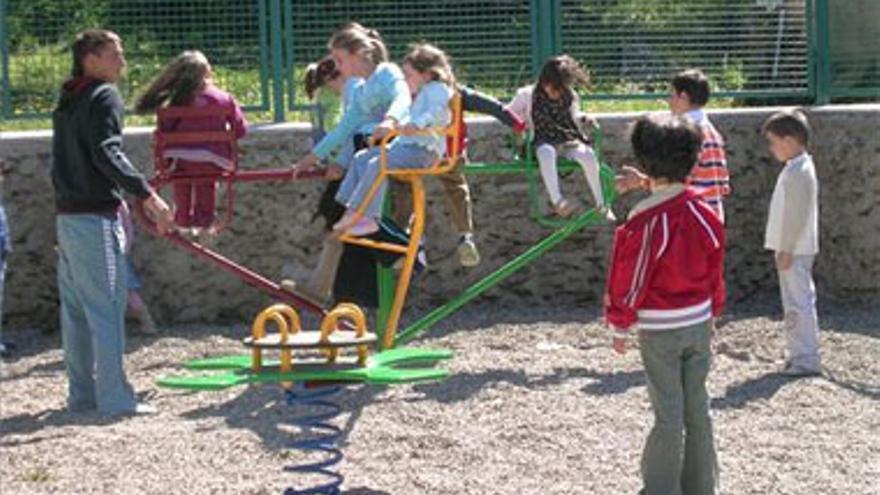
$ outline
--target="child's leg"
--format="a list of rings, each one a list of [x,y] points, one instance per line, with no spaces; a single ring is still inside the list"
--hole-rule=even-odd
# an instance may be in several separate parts
[[[785,326],[787,346],[786,360],[789,364],[798,366],[807,370],[818,371],[820,366],[819,341],[818,325],[815,302],[816,294],[811,271],[815,256],[794,255],[790,269],[779,272],[780,286],[785,316]]]
[[[202,227],[206,228],[211,227],[214,221],[216,200],[216,181],[210,181],[208,182],[201,182],[193,186],[194,192],[193,217],[192,221],[194,226]],[[199,172],[207,174],[217,172],[217,167],[209,163],[194,163]]]
[[[323,242],[318,264],[307,283],[307,290],[312,292],[316,296],[324,300],[329,300],[332,294],[333,285],[343,250],[343,245],[339,240],[328,235]]]
[[[557,205],[562,199],[559,184],[556,159],[557,155],[555,147],[549,144],[541,144],[536,148],[535,153],[539,166],[540,172],[551,202],[553,205]]]
[[[644,446],[641,464],[641,468],[646,494],[672,494],[681,493],[681,484],[684,414],[684,392],[682,380],[681,351],[676,335],[680,330],[641,332],[639,338],[641,354],[646,374],[648,392],[655,418],[654,424]]]
[[[357,188],[363,174],[367,167],[367,163],[373,158],[378,156],[379,150],[375,149],[359,153],[354,157],[351,164],[341,182],[336,195],[336,200],[339,204],[347,206],[351,200],[352,196]]]
[[[435,154],[418,145],[405,144],[405,145],[392,145],[387,151],[387,165],[388,169],[412,168],[423,168],[429,166],[436,158]],[[358,207],[363,202],[380,172],[380,157],[378,153],[367,161],[357,186],[347,206],[352,210]],[[376,193],[372,197],[364,215],[370,218],[379,219],[381,214],[381,207],[387,185],[387,179],[383,179]]]
[[[191,213],[192,199],[192,188],[191,184],[182,182],[173,182],[174,217],[175,224],[180,227],[188,227],[192,225],[192,217]]]
[[[600,207],[604,205],[604,201],[600,177],[599,164],[591,147],[581,143],[577,146],[566,151],[566,156],[578,162],[582,168],[597,205]]]
[[[684,401],[685,447],[681,481],[683,494],[713,494],[716,486],[717,472],[717,464],[712,427],[709,409],[709,397],[706,388],[706,382],[711,362],[711,347],[710,342],[712,324],[710,320],[686,329],[690,346],[683,351],[682,375],[684,388]]]
[[[473,231],[473,220],[472,205],[469,188],[466,178],[459,168],[460,166],[447,173],[438,176],[444,189],[448,207],[452,222],[459,235],[471,234]]]

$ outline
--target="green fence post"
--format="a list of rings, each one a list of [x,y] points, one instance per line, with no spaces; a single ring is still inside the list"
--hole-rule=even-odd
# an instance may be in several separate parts
[[[560,0],[530,0],[530,30],[532,53],[532,65],[533,75],[537,77],[545,60],[550,57],[559,53],[561,46],[561,35],[560,31],[561,21],[561,15]]]
[[[275,122],[283,122],[285,118],[284,93],[284,79],[282,13],[281,0],[270,0],[270,47],[272,55],[272,74],[273,116]]]
[[[265,0],[257,0],[258,7],[259,45],[259,59],[260,63],[259,70],[261,99],[260,106],[261,111],[270,109],[269,96],[269,71],[270,64],[269,59],[270,55],[267,5]]]
[[[815,63],[816,89],[816,104],[826,104],[830,102],[831,96],[831,62],[830,39],[830,27],[827,0],[815,0],[816,4],[815,19],[816,51]]]
[[[0,115],[3,119],[11,118],[12,113],[10,93],[9,66],[9,58],[6,17],[7,4],[6,0],[0,0],[0,104],[2,104],[2,112]]]

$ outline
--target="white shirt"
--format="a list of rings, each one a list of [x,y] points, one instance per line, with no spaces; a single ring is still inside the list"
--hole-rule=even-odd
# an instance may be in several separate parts
[[[818,206],[818,183],[812,158],[808,153],[804,152],[788,161],[779,175],[772,195],[765,234],[765,248],[776,251],[782,251],[798,255],[816,255],[819,251]]]

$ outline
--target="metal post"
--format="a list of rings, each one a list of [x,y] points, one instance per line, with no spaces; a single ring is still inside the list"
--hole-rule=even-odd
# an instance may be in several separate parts
[[[404,344],[452,313],[490,288],[496,285],[526,265],[538,258],[564,240],[587,225],[603,221],[595,209],[591,209],[569,223],[565,226],[530,248],[491,274],[467,289],[453,300],[428,314],[398,334],[395,343],[395,347]]]
[[[261,97],[260,110],[269,110],[269,46],[268,17],[266,0],[258,0],[258,17],[259,35],[260,87]]]
[[[533,75],[537,77],[545,60],[550,57],[559,53],[561,49],[561,35],[560,31],[561,19],[560,0],[530,0],[530,31],[532,51],[532,65]]]
[[[284,95],[284,76],[282,22],[282,15],[281,0],[270,0],[270,45],[272,56],[272,76],[273,116],[275,122],[283,122],[285,118]]]
[[[816,30],[817,50],[815,59],[816,65],[816,104],[826,104],[830,102],[831,98],[831,73],[830,32],[830,27],[828,11],[828,0],[816,0]]]
[[[6,13],[7,9],[7,4],[6,0],[0,0],[0,104],[2,104],[2,112],[0,115],[3,119],[8,119],[12,117],[12,113],[10,91],[9,68],[9,56]]]

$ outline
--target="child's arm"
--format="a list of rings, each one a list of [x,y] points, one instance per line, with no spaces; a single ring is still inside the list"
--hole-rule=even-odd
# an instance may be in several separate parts
[[[797,243],[807,226],[810,212],[813,208],[812,202],[816,196],[817,185],[811,176],[803,172],[788,174],[783,185],[784,197],[782,223],[781,248],[776,257],[777,269],[784,271],[790,267],[794,251]]]
[[[531,92],[528,87],[518,89],[514,99],[504,108],[511,112],[524,122],[528,122],[528,115],[527,115],[531,97]]]
[[[371,109],[374,105],[387,102],[388,107],[385,113],[384,120],[375,127],[372,139],[377,140],[383,138],[388,132],[406,119],[412,104],[412,98],[409,87],[400,68],[392,64],[382,64],[375,74],[376,79],[371,83],[364,86],[362,98],[364,102],[363,106]]]
[[[462,85],[458,85],[458,89],[461,96],[462,106],[462,110],[467,111],[471,111],[492,116],[497,120],[519,133],[523,132],[525,128],[525,123],[519,116],[512,111],[505,108],[501,102],[490,96]]]
[[[235,132],[236,138],[240,139],[246,135],[248,128],[248,123],[242,110],[235,98],[230,95],[231,104],[233,105],[234,111],[233,128]]]
[[[452,95],[449,87],[441,83],[429,83],[422,87],[417,98],[425,103],[420,106],[420,111],[410,115],[409,123],[420,129],[437,126],[444,126],[449,124],[450,113],[449,108],[449,101]]]
[[[627,337],[630,329],[637,321],[637,310],[645,295],[645,281],[649,279],[654,266],[653,259],[656,248],[653,241],[655,236],[649,229],[628,229],[624,226],[616,232],[612,250],[611,261],[606,284],[606,293],[604,299],[605,316],[606,322],[613,332],[615,350],[621,351],[618,347],[624,345],[620,341]]]

